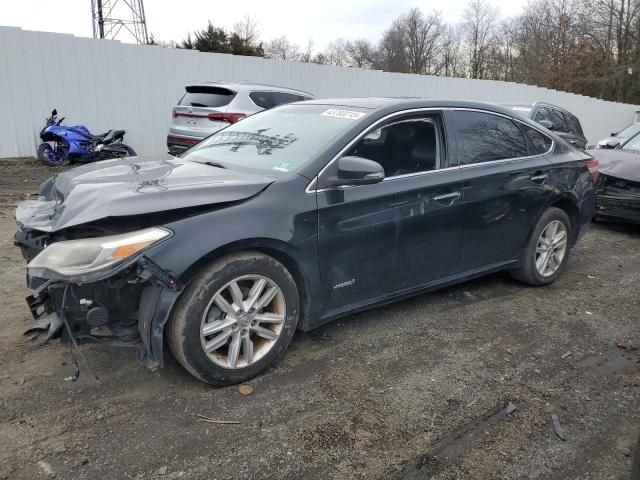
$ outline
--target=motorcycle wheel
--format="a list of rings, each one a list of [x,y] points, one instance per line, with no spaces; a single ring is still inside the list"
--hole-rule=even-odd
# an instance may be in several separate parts
[[[56,167],[61,166],[67,165],[69,162],[69,154],[67,148],[61,148],[53,149],[50,144],[46,143],[42,143],[38,148],[37,152],[37,156],[39,160],[40,160],[48,166]]]

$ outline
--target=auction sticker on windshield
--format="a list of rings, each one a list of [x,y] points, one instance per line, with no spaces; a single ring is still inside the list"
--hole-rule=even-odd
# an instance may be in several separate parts
[[[320,115],[332,117],[345,118],[355,120],[359,119],[366,115],[365,113],[355,111],[336,109],[329,109],[325,111]]]

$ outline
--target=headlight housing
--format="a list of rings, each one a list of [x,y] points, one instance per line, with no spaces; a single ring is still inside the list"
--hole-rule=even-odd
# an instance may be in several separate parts
[[[95,281],[111,271],[111,267],[115,266],[133,258],[144,249],[170,236],[171,232],[165,228],[154,227],[146,229],[123,234],[85,239],[62,241],[51,244],[36,256],[27,266],[29,275],[42,278],[69,280],[74,280],[82,282]]]

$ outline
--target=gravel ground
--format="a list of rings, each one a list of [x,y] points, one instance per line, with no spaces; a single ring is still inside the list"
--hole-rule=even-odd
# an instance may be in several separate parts
[[[0,160],[0,291],[3,299],[0,335],[0,479],[65,478],[310,479],[628,479],[634,438],[640,429],[640,351],[616,346],[616,339],[627,339],[626,348],[640,341],[638,283],[640,279],[640,227],[596,223],[573,252],[565,274],[552,287],[532,288],[515,283],[507,274],[498,274],[342,319],[310,333],[298,333],[282,363],[250,383],[256,391],[243,397],[237,387],[214,388],[195,381],[171,359],[167,368],[152,372],[137,364],[133,352],[96,346],[82,346],[98,382],[84,368],[78,382],[64,381],[74,370],[67,346],[56,342],[43,346],[20,335],[31,322],[24,300],[24,264],[11,238],[15,228],[11,211],[16,201],[37,190],[37,185],[54,171],[29,160]],[[199,421],[197,414],[241,423],[221,425]],[[551,417],[556,414],[565,440],[555,434]],[[505,406],[510,402],[517,408],[508,415]]]

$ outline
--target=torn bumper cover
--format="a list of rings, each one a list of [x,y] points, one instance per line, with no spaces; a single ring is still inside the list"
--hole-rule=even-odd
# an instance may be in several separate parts
[[[635,223],[640,223],[640,183],[611,176],[601,174],[598,182],[597,189],[596,217],[604,219],[619,220]]]
[[[112,346],[135,348],[141,363],[152,368],[163,366],[163,331],[173,306],[181,291],[178,281],[159,267],[143,254],[137,255],[89,274],[85,273],[66,277],[58,271],[49,270],[38,263],[38,245],[42,237],[21,229],[16,236],[16,242],[21,248],[25,257],[30,261],[27,271],[27,284],[33,293],[26,299],[35,322],[24,334],[43,332],[47,335],[45,340],[72,335],[78,343],[98,343]],[[70,332],[63,328],[66,319]]]

